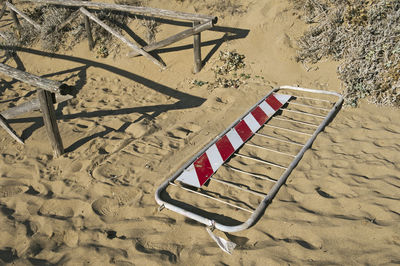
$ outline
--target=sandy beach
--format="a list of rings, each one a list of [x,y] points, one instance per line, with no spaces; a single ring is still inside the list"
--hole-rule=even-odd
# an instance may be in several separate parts
[[[59,127],[66,153],[59,158],[54,158],[40,112],[36,111],[10,120],[10,124],[25,141],[25,145],[18,144],[4,130],[0,130],[0,265],[304,265],[392,265],[400,263],[400,109],[372,105],[364,101],[356,108],[344,106],[305,154],[260,221],[248,230],[231,234],[217,234],[238,244],[232,255],[225,254],[208,235],[204,226],[169,210],[159,211],[153,196],[157,187],[198,151],[252,106],[273,88],[284,85],[343,92],[336,73],[338,63],[328,60],[312,65],[305,65],[296,61],[296,41],[308,27],[290,2],[277,0],[261,1],[232,1],[238,8],[221,10],[209,7],[210,1],[200,3],[189,1],[160,1],[150,0],[148,6],[195,13],[217,15],[219,19],[214,30],[202,32],[202,53],[205,64],[200,73],[193,74],[193,37],[160,50],[159,55],[167,65],[167,70],[162,70],[144,57],[125,57],[130,50],[121,45],[119,54],[101,58],[96,51],[89,51],[86,39],[70,51],[45,52],[38,46],[17,50],[18,60],[9,59],[6,64],[43,77],[64,82],[80,90],[75,99],[55,105]],[[220,62],[218,58],[220,51],[236,51],[245,56],[246,67],[241,71],[250,76],[237,89],[209,86],[215,79],[214,69]],[[36,89],[0,74],[0,112],[37,97]],[[162,25],[155,38],[160,40],[184,29],[180,26]],[[1,23],[9,22],[9,15],[3,18]],[[200,87],[194,80],[205,82]]]

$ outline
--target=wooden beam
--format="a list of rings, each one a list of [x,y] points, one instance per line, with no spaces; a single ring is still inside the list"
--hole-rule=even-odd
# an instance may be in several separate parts
[[[60,82],[47,79],[22,71],[4,64],[0,63],[0,73],[2,73],[13,78],[21,81],[33,86],[39,87],[40,88],[51,92],[60,93],[61,95],[61,89],[64,85]]]
[[[194,35],[193,47],[194,49],[194,73],[199,73],[202,67],[201,50],[201,37],[200,33],[198,33]],[[200,23],[198,22],[193,22],[193,27],[194,27]]]
[[[5,119],[9,119],[14,118],[20,115],[38,110],[40,109],[40,102],[38,98],[35,98],[29,101],[8,109],[0,113]],[[56,94],[56,102],[52,102],[55,103],[60,103],[71,99],[74,97],[71,95],[62,95]]]
[[[136,14],[140,14],[148,16],[163,17],[173,19],[192,21],[199,21],[203,22],[213,20],[215,24],[217,21],[217,17],[213,16],[198,14],[194,14],[167,10],[147,7],[134,6],[126,5],[121,5],[104,3],[83,1],[63,0],[29,0],[27,1],[38,3],[59,5],[62,6],[69,6],[80,7],[95,8],[112,10],[128,12]]]
[[[21,139],[11,127],[8,123],[6,119],[1,115],[0,116],[0,126],[7,131],[6,132],[18,142],[21,144],[24,144],[23,140]]]
[[[117,38],[119,39],[127,45],[132,49],[150,60],[159,66],[164,69],[165,68],[165,64],[159,61],[148,53],[136,45],[114,30],[88,11],[85,8],[81,7],[80,10],[83,14],[98,24]]]
[[[80,14],[81,14],[79,10],[77,10],[73,12],[64,22],[59,25],[57,25],[55,31],[59,31],[63,29],[65,27],[75,19],[78,18]]]
[[[52,96],[50,92],[43,90],[39,90],[39,94],[38,96],[43,117],[45,127],[52,146],[54,155],[56,158],[60,156],[64,153],[64,149],[58,127],[56,119]]]
[[[41,26],[35,22],[30,18],[22,12],[15,7],[14,5],[7,1],[5,2],[7,6],[7,7],[11,9],[12,11],[13,12],[17,13],[29,23],[33,25],[36,29],[41,30]]]
[[[21,30],[22,28],[18,18],[15,11],[11,10],[10,11],[10,12],[14,25],[15,26],[17,30],[19,35],[21,35]]]
[[[92,50],[94,47],[94,40],[93,40],[91,27],[89,17],[85,15],[84,17],[85,25],[85,29],[87,33],[88,42],[89,50]]]
[[[212,21],[208,21],[201,24],[197,25],[192,28],[183,31],[177,34],[160,41],[152,44],[150,44],[142,48],[144,50],[147,52],[153,51],[169,45],[196,34],[209,29],[213,27],[213,23]],[[139,54],[133,51],[127,55],[132,57],[135,56],[139,55]]]

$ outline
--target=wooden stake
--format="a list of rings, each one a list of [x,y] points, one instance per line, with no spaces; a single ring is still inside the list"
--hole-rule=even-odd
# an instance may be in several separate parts
[[[94,42],[93,40],[91,28],[90,21],[88,17],[89,16],[84,16],[85,26],[85,27],[87,34],[89,49],[90,50],[92,50],[94,47]]]
[[[194,52],[194,73],[199,73],[202,67],[201,50],[201,37],[200,33],[198,33],[194,35],[194,40],[193,44]],[[199,23],[200,22],[193,22],[193,27],[196,27]]]
[[[43,90],[39,90],[38,93],[39,93],[38,97],[40,102],[40,105],[43,116],[44,124],[46,128],[47,133],[50,140],[54,155],[56,158],[62,155],[64,152],[62,141],[59,131],[56,119],[55,112],[53,104],[52,94],[50,92]]]
[[[1,115],[0,116],[0,126],[4,128],[8,134],[10,134],[15,140],[21,144],[24,144],[23,140],[21,139],[11,127],[8,123],[6,119]]]
[[[127,45],[132,49],[150,60],[162,68],[165,68],[165,64],[160,62],[155,58],[151,55],[133,43],[107,25],[99,19],[94,15],[89,12],[89,11],[82,7],[81,6],[80,10],[84,15],[88,17],[109,32],[114,36],[119,39]]]

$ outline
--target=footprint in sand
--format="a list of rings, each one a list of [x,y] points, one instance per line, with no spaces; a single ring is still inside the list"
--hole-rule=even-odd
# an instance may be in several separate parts
[[[78,208],[84,208],[86,204],[85,203],[80,201],[78,202],[74,200],[65,200],[55,199],[52,199],[45,201],[41,207],[40,208],[38,212],[40,215],[47,216],[60,219],[66,219],[71,218],[79,214],[79,213],[83,213],[83,210],[79,212]]]
[[[116,211],[119,207],[118,200],[114,199],[106,198],[107,197],[103,197],[96,200],[92,203],[92,208],[94,212],[100,216],[114,216],[116,215]]]
[[[200,126],[193,124],[187,124],[185,125],[176,127],[170,131],[167,132],[168,136],[175,139],[185,139],[190,135],[193,133],[198,132],[201,128]]]
[[[24,193],[29,190],[29,188],[28,186],[20,185],[3,185],[1,186],[0,187],[0,198],[7,197],[11,197],[18,194]]]

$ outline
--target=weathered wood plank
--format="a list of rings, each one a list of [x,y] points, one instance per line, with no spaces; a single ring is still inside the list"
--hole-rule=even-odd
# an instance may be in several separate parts
[[[177,34],[160,41],[152,44],[150,44],[142,48],[144,50],[147,52],[153,51],[169,45],[179,41],[196,34],[209,29],[213,27],[213,23],[212,21],[208,21],[201,24],[197,25],[192,28],[183,31]],[[139,55],[139,54],[133,51],[127,55],[132,57],[135,56]]]
[[[13,78],[21,81],[33,86],[35,86],[48,91],[57,93],[61,93],[61,87],[64,85],[60,82],[51,80],[43,78],[40,77],[30,73],[22,71],[4,64],[0,63],[0,72]]]
[[[117,38],[127,45],[136,52],[144,56],[162,68],[165,68],[165,64],[159,61],[148,53],[133,43],[107,25],[99,19],[94,15],[89,12],[89,11],[82,7],[81,6],[80,10],[84,15],[88,17],[92,20],[96,22],[98,24]]]
[[[186,20],[191,21],[201,21],[203,22],[213,20],[215,24],[217,21],[217,17],[213,16],[198,14],[192,14],[190,13],[173,11],[161,9],[146,7],[135,6],[125,5],[121,5],[105,3],[93,2],[82,1],[64,0],[29,0],[30,2],[68,6],[95,8],[113,10],[122,11],[145,15],[149,16],[162,17],[174,19]]]
[[[23,114],[35,111],[40,109],[40,103],[38,98],[35,98],[31,100],[23,103],[14,107],[8,109],[0,113],[5,119],[9,119],[14,118]],[[56,94],[56,103],[60,103],[71,99],[74,97],[71,95],[62,95]]]
[[[3,127],[8,134],[14,139],[21,144],[24,144],[23,140],[21,139],[11,127],[8,123],[6,119],[1,115],[0,116],[0,126]]]
[[[56,158],[60,156],[64,153],[64,150],[61,137],[59,131],[56,119],[55,112],[53,104],[52,96],[50,92],[43,90],[39,90],[39,94],[38,96],[43,117],[44,123],[53,151],[54,155]]]

